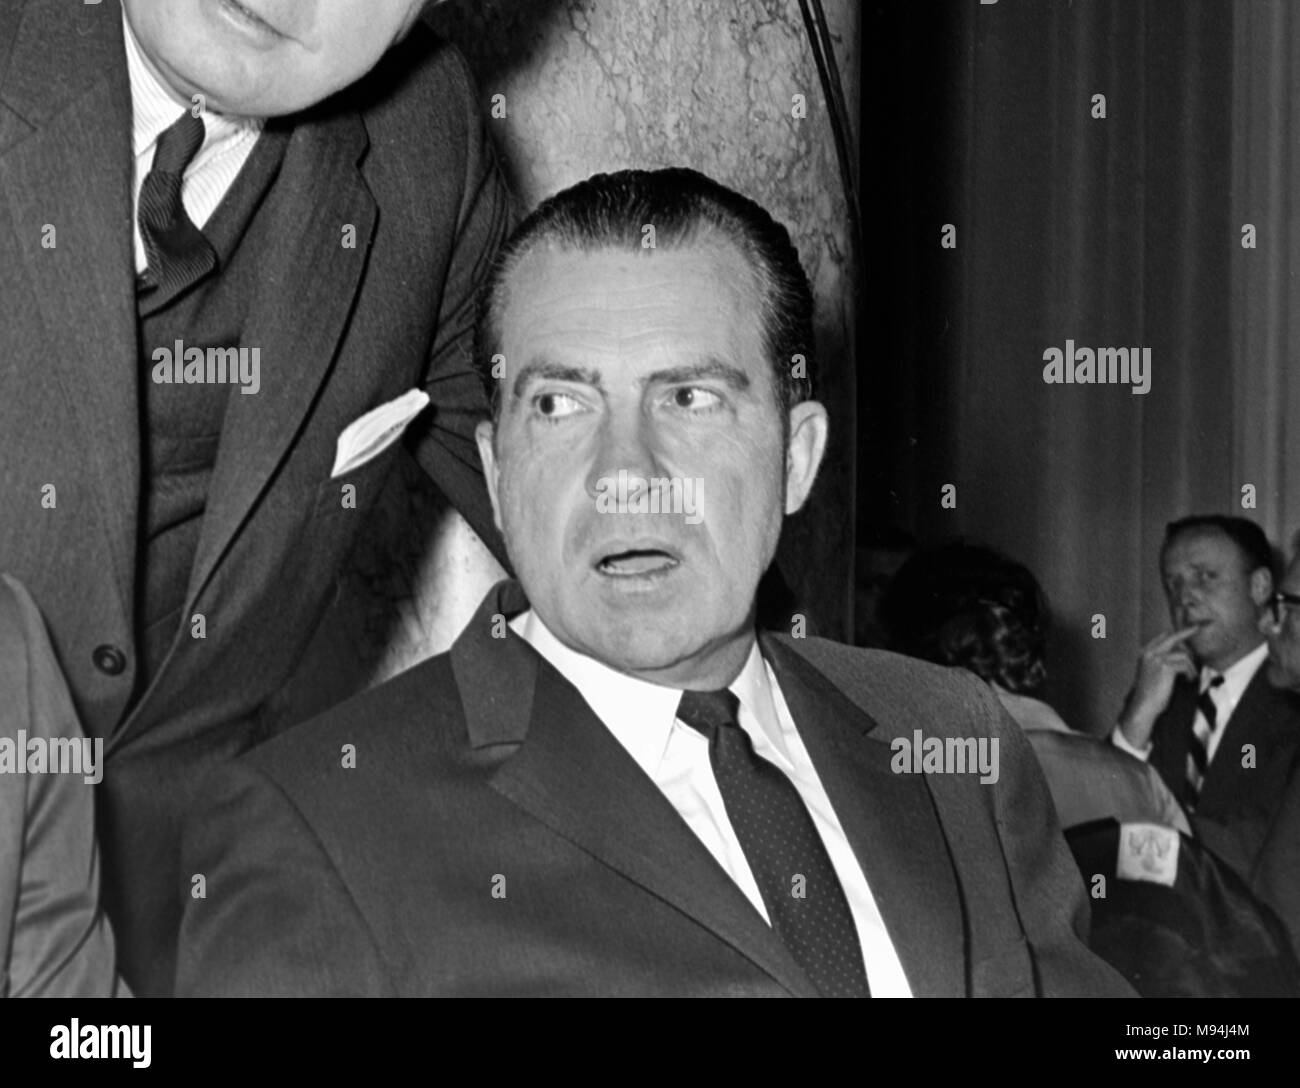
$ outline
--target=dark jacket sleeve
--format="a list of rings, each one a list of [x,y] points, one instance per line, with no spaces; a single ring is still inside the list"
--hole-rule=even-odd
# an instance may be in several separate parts
[[[247,760],[236,760],[212,774],[182,836],[182,870],[187,886],[179,943],[176,992],[178,996],[393,996],[389,978],[370,930],[325,849],[282,788]]]
[[[464,60],[456,54],[461,99],[451,107],[462,110],[465,121],[465,184],[451,262],[442,293],[436,332],[423,385],[432,400],[431,424],[415,434],[414,454],[422,466],[503,565],[507,564],[503,543],[494,523],[474,436],[476,425],[488,415],[488,401],[483,382],[474,366],[473,343],[477,294],[500,247],[515,223],[514,207],[474,94],[473,83]]]
[[[1137,996],[1119,974],[1088,948],[1090,913],[1087,890],[1061,832],[1049,790],[1027,739],[986,684],[967,677],[976,697],[977,729],[999,739],[1001,762],[999,781],[994,787],[995,822],[1016,909],[1032,959],[1038,995],[1044,996]]]
[[[84,775],[60,773],[0,774],[0,968],[0,994],[11,996],[110,996],[117,993],[113,934],[99,907],[99,857],[94,826],[93,786]],[[21,738],[69,738],[81,742],[82,734],[67,687],[35,604],[18,583],[6,577],[0,579],[0,736],[17,746]]]
[[[1300,958],[1300,758],[1292,766],[1280,806],[1268,835],[1260,851],[1251,883],[1252,887],[1286,926],[1296,955]]]

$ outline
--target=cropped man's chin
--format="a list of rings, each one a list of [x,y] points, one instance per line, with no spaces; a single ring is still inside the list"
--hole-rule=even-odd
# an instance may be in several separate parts
[[[287,46],[266,54],[246,54],[243,50],[218,54],[215,50],[202,57],[178,59],[172,71],[183,97],[191,100],[194,94],[202,94],[205,108],[213,112],[246,117],[267,118],[293,115],[329,97],[340,85],[339,79],[330,79],[310,66],[301,64]]]
[[[300,112],[324,96],[304,95],[300,89],[259,88],[257,84],[249,82],[240,83],[224,81],[207,81],[198,85],[206,88],[198,93],[204,94],[206,108],[216,113],[242,117],[269,118],[287,116]]]

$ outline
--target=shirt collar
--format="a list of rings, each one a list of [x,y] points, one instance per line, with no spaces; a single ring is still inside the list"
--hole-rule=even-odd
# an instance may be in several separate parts
[[[575,687],[603,723],[612,732],[644,772],[654,778],[664,756],[675,722],[682,691],[627,675],[563,644],[531,608],[510,620],[510,627],[528,642]],[[758,727],[785,759],[791,758],[780,724],[773,694],[773,678],[755,640],[741,672],[729,687],[740,701],[740,724],[749,730]]]
[[[1258,670],[1262,666],[1268,655],[1268,647],[1266,642],[1261,642],[1254,650],[1241,658],[1222,673],[1223,682],[1217,694],[1216,702],[1235,706]],[[1202,667],[1199,680],[1200,691],[1204,691],[1217,673],[1207,667]]]
[[[131,91],[133,119],[133,154],[138,157],[148,150],[157,140],[161,133],[175,123],[182,113],[192,108],[192,104],[180,100],[173,91],[162,83],[149,67],[122,5],[125,47]],[[262,128],[262,120],[217,114],[205,109],[198,114],[204,121],[206,133],[204,144],[205,149],[250,131],[255,132]]]

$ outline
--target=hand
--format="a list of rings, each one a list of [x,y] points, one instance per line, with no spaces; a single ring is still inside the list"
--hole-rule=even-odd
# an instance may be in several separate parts
[[[1200,628],[1194,625],[1160,635],[1144,647],[1139,658],[1135,680],[1126,698],[1119,724],[1127,741],[1136,748],[1143,749],[1149,744],[1156,720],[1168,705],[1175,680],[1179,675],[1194,680],[1198,668],[1183,643]]]

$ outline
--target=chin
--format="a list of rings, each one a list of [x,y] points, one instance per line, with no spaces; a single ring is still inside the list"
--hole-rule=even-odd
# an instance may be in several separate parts
[[[241,85],[226,85],[216,84],[216,89],[208,93],[209,107],[217,112],[250,117],[265,118],[288,115],[300,111],[317,99],[305,94],[297,87],[291,92],[281,92],[273,87],[262,89],[252,89],[247,82]]]
[[[660,630],[656,624],[648,627],[644,623],[634,626],[625,626],[601,631],[588,652],[612,667],[631,672],[649,672],[667,669],[701,651],[704,647],[691,626],[685,623],[671,630]]]
[[[1214,659],[1223,653],[1227,648],[1211,635],[1209,638],[1198,635],[1188,641],[1187,645],[1195,657],[1198,664]]]

